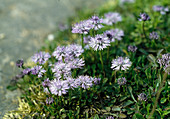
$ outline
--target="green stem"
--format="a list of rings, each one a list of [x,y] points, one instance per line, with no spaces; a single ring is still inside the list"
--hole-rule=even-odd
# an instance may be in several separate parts
[[[156,108],[157,108],[157,106],[161,92],[164,85],[166,79],[168,75],[169,74],[165,73],[164,72],[163,79],[157,92],[156,97],[154,104],[154,105],[150,114],[148,118],[149,119],[151,119],[154,113]]]
[[[102,70],[105,77],[104,66],[102,56],[102,51],[100,50],[99,52],[101,64],[102,66]]]
[[[83,50],[84,48],[84,44],[83,33],[81,36],[81,41],[82,39],[81,43]]]
[[[109,46],[107,49],[107,61],[109,58]]]
[[[146,40],[147,38],[144,27],[145,27],[145,22],[144,20],[142,25],[143,33]]]

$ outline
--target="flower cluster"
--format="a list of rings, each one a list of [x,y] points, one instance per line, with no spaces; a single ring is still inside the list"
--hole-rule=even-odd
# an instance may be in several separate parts
[[[117,81],[118,84],[121,85],[125,85],[127,81],[125,77],[121,77],[123,78],[119,78]]]
[[[148,14],[144,13],[140,13],[140,16],[139,21],[146,21],[150,20],[150,18]]]
[[[106,36],[110,41],[111,42],[115,42],[115,39],[120,40],[122,40],[122,38],[124,35],[124,34],[123,30],[117,29],[118,28],[114,29],[108,30],[104,32],[104,36]]]
[[[147,95],[144,93],[142,93],[138,95],[138,100],[142,101],[146,101],[147,99]]]
[[[168,7],[164,7],[159,5],[154,5],[153,7],[153,11],[159,12],[163,15],[165,15],[168,11],[169,13],[169,8]]]
[[[109,12],[103,15],[106,17],[103,19],[103,23],[107,25],[112,25],[118,22],[122,21],[122,18],[120,14],[116,12]]]
[[[18,60],[16,62],[16,66],[20,68],[23,67],[24,62],[23,59]]]
[[[110,116],[105,119],[114,119],[114,117],[112,116]]]
[[[95,51],[100,50],[104,50],[102,49],[107,48],[107,46],[110,46],[110,42],[108,38],[102,34],[99,35],[98,33],[95,37],[91,37],[91,39],[89,43],[90,47],[92,47]]]
[[[129,69],[129,68],[132,64],[132,63],[129,58],[125,57],[126,58],[120,57],[116,58],[118,59],[114,59],[112,60],[112,64],[111,68],[114,70],[125,70]]]
[[[164,54],[161,56],[163,57],[158,59],[158,63],[160,64],[160,67],[163,67],[166,73],[167,72],[169,75],[170,73],[170,53],[166,53],[168,54]]]
[[[38,75],[39,78],[43,76],[42,75],[47,71],[43,69],[42,66],[37,66],[39,65],[35,66],[32,68],[31,69],[31,73],[34,75]]]
[[[50,105],[51,104],[55,101],[54,100],[52,97],[48,97],[47,99],[46,97],[46,104]]]
[[[100,23],[102,23],[102,19],[97,16],[91,16],[93,17],[87,20],[85,20],[75,24],[74,25],[72,28],[72,33],[87,34],[88,34],[91,29],[97,30],[103,27],[104,26]]]
[[[49,53],[43,52],[38,52],[40,53],[36,53],[33,57],[32,55],[32,61],[34,61],[36,63],[43,64],[51,57]]]
[[[155,40],[155,39],[159,39],[159,36],[157,32],[151,32],[149,36],[149,38]]]
[[[136,46],[129,45],[128,47],[128,51],[131,52],[136,52],[137,48]]]

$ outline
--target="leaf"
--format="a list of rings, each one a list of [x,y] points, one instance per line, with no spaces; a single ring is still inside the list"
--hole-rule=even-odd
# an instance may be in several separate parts
[[[112,106],[112,111],[121,111],[121,108],[118,106],[114,106],[113,108]]]
[[[128,86],[128,90],[133,100],[137,103],[137,102],[134,97],[132,93],[132,87],[130,86]]]
[[[158,58],[164,49],[160,49],[162,50],[159,50],[157,54],[157,58]]]
[[[149,61],[155,63],[156,59],[152,54],[149,54],[147,57]]]
[[[128,101],[123,103],[123,107],[125,107],[134,103],[133,101],[129,100]]]
[[[111,108],[109,107],[105,107],[106,110],[110,112]]]
[[[126,118],[127,116],[125,114],[121,113],[119,115],[120,118]]]
[[[165,98],[161,98],[160,103],[161,101],[161,104],[165,103],[167,99]]]
[[[146,55],[148,55],[148,52],[143,49],[139,49],[139,51]]]

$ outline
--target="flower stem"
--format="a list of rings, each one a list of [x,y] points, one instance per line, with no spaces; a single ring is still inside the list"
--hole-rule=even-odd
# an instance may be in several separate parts
[[[104,66],[102,56],[102,51],[100,50],[99,52],[101,64],[102,66],[102,70],[105,77]]]
[[[144,27],[145,27],[145,22],[144,20],[142,26],[143,32],[145,39],[147,38]]]
[[[82,39],[81,44],[83,49],[84,49],[84,45],[83,34],[81,34],[81,41]]]
[[[107,49],[107,61],[109,58],[109,46]]]
[[[157,106],[161,92],[166,79],[168,75],[169,74],[165,73],[164,72],[163,79],[157,92],[156,97],[154,104],[154,105],[150,114],[148,118],[149,119],[151,119],[154,113],[156,108],[157,108]]]

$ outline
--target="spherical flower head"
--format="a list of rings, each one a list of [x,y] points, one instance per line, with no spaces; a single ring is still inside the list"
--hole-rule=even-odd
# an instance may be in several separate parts
[[[18,60],[16,62],[16,66],[20,68],[23,67],[24,62],[23,59]]]
[[[114,39],[115,33],[113,29],[110,30],[108,30],[104,32],[104,36],[108,38],[110,41],[111,42],[115,42],[115,37]]]
[[[67,93],[69,88],[67,81],[63,80],[56,79],[52,81],[51,81],[49,85],[49,88],[52,94],[60,96]]]
[[[102,49],[107,48],[107,46],[110,46],[110,42],[108,38],[103,35],[101,35],[97,34],[95,37],[91,37],[91,41],[89,43],[90,47],[92,47],[95,51],[100,50],[104,50]]]
[[[55,101],[54,100],[52,97],[48,97],[47,99],[46,97],[46,104],[50,105],[51,104]]]
[[[124,31],[120,29],[117,29],[117,28],[113,30],[113,35],[114,33],[113,38],[118,40],[120,40],[118,41],[122,40],[122,38],[124,35]]]
[[[127,81],[125,77],[121,77],[123,78],[118,78],[117,82],[121,87],[121,85],[125,85]]]
[[[80,82],[77,82],[76,79],[75,79],[71,77],[67,77],[66,80],[70,89],[78,88],[80,86]]]
[[[25,68],[27,69],[23,69],[22,73],[25,75],[29,74],[31,71],[31,69],[29,68]]]
[[[97,77],[93,78],[93,82],[96,86],[97,85],[100,83],[101,79],[102,78],[95,78]]]
[[[81,88],[86,89],[90,88],[93,84],[93,79],[91,77],[87,76],[79,76],[76,80],[76,81],[80,86]]]
[[[146,101],[147,99],[147,95],[144,93],[142,93],[138,95],[138,100],[142,101]]]
[[[168,54],[163,54],[161,58],[158,58],[158,62],[160,65],[160,67],[167,65],[169,65],[170,61],[170,53],[166,53]]]
[[[102,29],[100,28],[105,27],[101,24],[103,21],[103,20],[97,16],[92,16],[91,21],[92,21],[93,29],[95,30]]]
[[[43,87],[48,87],[50,83],[50,81],[48,77],[47,79],[45,79],[42,83]]]
[[[109,116],[105,119],[114,119],[114,117],[113,116]]]
[[[149,36],[149,38],[154,40],[159,39],[159,36],[157,32],[151,32]]]
[[[104,14],[105,18],[103,19],[103,23],[107,25],[112,25],[118,22],[122,21],[122,18],[120,14],[115,12],[109,12]]]
[[[125,57],[126,58],[120,57],[116,58],[118,59],[114,59],[112,60],[112,64],[111,68],[114,70],[125,70],[129,69],[129,68],[132,64],[132,63],[129,58]]]
[[[169,8],[168,7],[164,7],[159,5],[154,5],[153,7],[153,11],[159,12],[163,15],[165,15],[168,11],[169,13]]]
[[[136,46],[129,45],[128,47],[128,51],[131,52],[136,52],[137,48]]]
[[[49,53],[43,52],[38,52],[40,53],[36,53],[33,57],[32,55],[32,61],[36,63],[43,64],[51,57]]]
[[[80,69],[85,65],[85,61],[82,59],[76,58],[74,59],[68,63],[69,67],[72,69],[80,68]]]
[[[146,21],[150,20],[150,18],[148,14],[144,13],[140,13],[140,16],[139,21]]]
[[[57,62],[52,69],[53,74],[54,72],[54,77],[59,78],[64,78],[64,79],[69,76],[71,75],[71,70],[70,65],[69,65],[66,63],[61,62]]]
[[[37,73],[39,78],[43,76],[42,75],[47,71],[43,69],[42,66],[33,66],[35,67],[31,68],[31,72],[33,75],[37,75]]]
[[[58,46],[52,54],[52,56],[54,56],[58,61],[62,61],[63,56],[64,57],[67,57],[68,55],[66,51],[66,47],[64,46]]]

